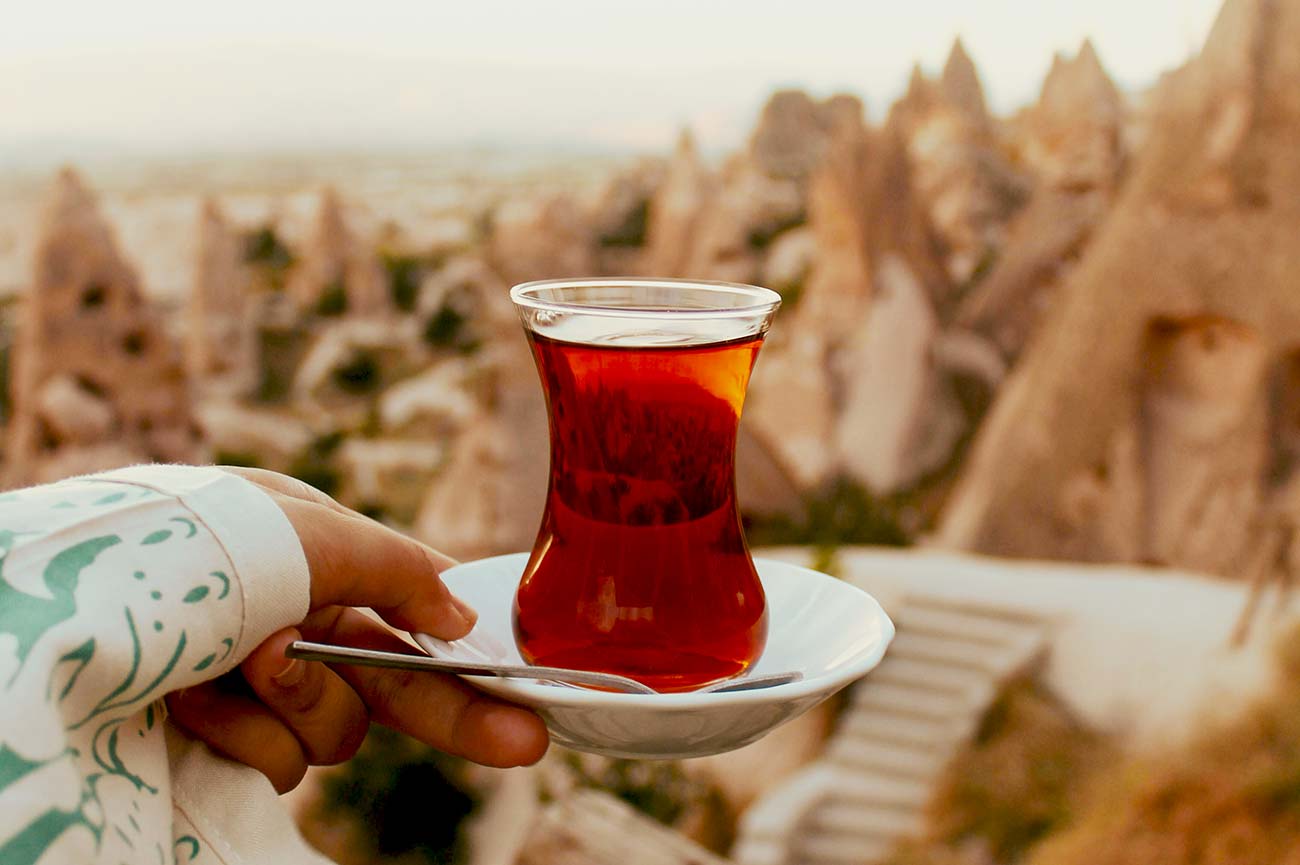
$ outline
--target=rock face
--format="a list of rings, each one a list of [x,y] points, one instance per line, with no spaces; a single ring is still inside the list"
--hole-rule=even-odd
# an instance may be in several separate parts
[[[1061,291],[1056,309],[1024,355],[985,424],[942,523],[940,538],[949,544],[1008,555],[1145,560],[1239,576],[1248,569],[1249,549],[1262,547],[1261,508],[1282,493],[1266,468],[1287,451],[1265,431],[1286,416],[1286,403],[1267,382],[1284,380],[1300,334],[1300,245],[1300,152],[1294,147],[1300,128],[1300,0],[1229,0],[1199,57],[1166,80],[1154,103],[1151,128],[1114,210]]]
[[[870,247],[878,235],[876,226],[868,226],[873,202],[869,200],[870,188],[871,143],[859,112],[855,122],[847,122],[840,126],[809,182],[808,201],[809,227],[815,242],[816,254],[801,291],[797,327],[820,335],[832,344],[844,337],[846,328],[858,320],[870,299],[872,287]]]
[[[497,340],[481,363],[488,380],[482,384],[487,396],[477,414],[461,421],[460,431],[453,440],[446,465],[430,487],[417,516],[413,531],[423,540],[459,558],[472,558],[531,549],[540,523],[548,479],[549,461],[548,416],[532,359],[522,333],[513,338]]]
[[[361,318],[348,318],[320,329],[295,372],[292,389],[301,409],[314,413],[328,413],[348,427],[359,427],[375,401],[386,388],[425,366],[430,358],[419,336],[417,323],[412,318],[393,322]]]
[[[663,182],[649,203],[646,261],[645,265],[650,275],[662,277],[686,276],[698,229],[715,192],[715,181],[701,162],[692,136],[685,130],[680,137]]]
[[[946,459],[965,422],[954,413],[936,350],[943,329],[936,298],[946,298],[950,284],[941,266],[943,248],[932,227],[926,205],[917,191],[917,173],[907,148],[908,105],[896,109],[882,130],[867,131],[859,113],[845,113],[809,183],[808,212],[816,253],[794,308],[783,311],[777,334],[754,374],[752,417],[755,430],[778,451],[800,483],[810,488],[836,474],[845,473],[880,493],[905,487]],[[874,342],[907,349],[902,356],[886,359],[871,349]],[[899,388],[896,375],[909,383]]]
[[[941,260],[945,274],[955,290],[968,282],[1001,244],[1003,227],[1026,197],[1027,186],[1001,153],[975,68],[960,41],[955,43],[939,82],[928,82],[919,70],[915,71],[906,96],[891,113],[890,122],[903,137],[915,180],[915,190],[924,204],[935,235],[942,245]],[[946,293],[935,298],[941,304],[948,304]]]
[[[134,272],[119,253],[112,232],[100,216],[94,199],[74,173],[67,169],[59,175],[47,208],[36,249],[34,281],[23,299],[14,354],[11,393],[13,408],[6,449],[6,480],[10,485],[51,479],[86,470],[107,468],[142,460],[193,461],[205,455],[200,433],[191,416],[187,382],[179,351],[143,297]]]
[[[490,242],[490,258],[493,266],[509,283],[516,283],[541,279],[568,277],[593,273],[595,268],[594,239],[590,224],[572,199],[566,196],[554,196],[541,199],[510,201],[495,211]]]
[[[844,472],[877,492],[890,492],[911,485],[924,473],[935,468],[947,457],[964,424],[960,413],[948,403],[935,362],[934,346],[939,334],[939,324],[927,294],[902,261],[888,256],[879,270],[879,288],[866,321],[845,348],[840,359],[848,371],[843,377],[843,404],[836,427],[833,447]]]
[[[1123,162],[1123,100],[1103,66],[1091,42],[1086,40],[1075,57],[1067,58],[1057,55],[1043,84],[1038,102],[1028,112],[1018,136],[1023,158],[1033,171],[1038,182],[1055,189],[1084,191],[1114,187]]]
[[[414,525],[414,534],[423,541],[455,557],[468,560],[504,552],[528,549],[532,540],[531,536],[520,547],[517,527],[509,526],[504,511],[512,491],[506,471],[510,443],[507,432],[495,418],[485,414],[472,421],[454,443],[446,466],[438,476],[421,506]]]
[[[755,438],[764,444],[787,469],[797,486],[812,490],[835,470],[834,453],[826,444],[833,436],[836,413],[832,398],[832,383],[827,365],[826,342],[815,333],[791,332],[763,349],[754,371],[743,419]]]
[[[861,102],[853,96],[835,96],[819,104],[803,91],[787,90],[774,93],[765,106],[749,142],[749,156],[759,170],[771,178],[798,180],[806,179],[819,163],[838,125],[861,121]]]
[[[197,253],[194,282],[187,309],[187,360],[191,379],[206,389],[217,388],[229,393],[246,394],[259,382],[255,330],[255,309],[249,293],[250,277],[245,266],[240,238],[230,228],[215,201],[210,199],[203,204],[199,219]]]
[[[649,159],[640,161],[610,178],[590,205],[592,229],[595,235],[597,261],[600,273],[612,275],[624,275],[644,272],[643,262],[647,241],[650,200],[663,181],[667,166],[665,160]]]
[[[366,317],[382,316],[391,311],[392,305],[386,278],[374,256],[348,225],[341,200],[332,188],[326,188],[322,193],[314,228],[301,261],[290,278],[287,291],[300,310],[335,315],[344,313]]]
[[[1057,291],[1112,206],[1124,163],[1122,100],[1087,41],[1074,59],[1055,58],[1037,104],[1023,116],[1018,133],[1023,160],[1034,171],[1037,185],[1028,205],[1010,225],[1004,247],[993,269],[963,301],[956,321],[995,340],[1006,356],[1015,358],[1056,298]]]
[[[775,179],[760,171],[752,161],[742,155],[732,158],[724,168],[715,194],[696,220],[685,272],[693,278],[750,283],[757,278],[763,253],[772,240],[789,228],[801,224],[805,219],[803,198],[798,184],[789,180]]]
[[[509,299],[509,287],[482,257],[466,253],[450,258],[442,267],[428,275],[421,283],[416,302],[416,315],[423,322],[425,342],[439,348],[467,349],[502,335],[517,336],[519,320]],[[555,275],[564,275],[565,271],[557,271]]]
[[[972,129],[986,128],[991,124],[984,93],[975,64],[967,52],[959,37],[953,44],[940,77],[939,88],[946,100]]]

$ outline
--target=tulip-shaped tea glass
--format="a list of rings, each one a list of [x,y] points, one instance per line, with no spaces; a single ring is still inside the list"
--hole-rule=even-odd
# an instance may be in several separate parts
[[[673,280],[595,279],[535,282],[516,286],[510,293],[527,331],[548,403],[551,453],[548,496],[540,530],[514,600],[514,631],[521,654],[529,663],[620,674],[665,692],[689,690],[743,673],[761,655],[768,631],[764,593],[744,540],[735,492],[734,458],[738,424],[751,370],[780,299],[776,292],[751,286]]]

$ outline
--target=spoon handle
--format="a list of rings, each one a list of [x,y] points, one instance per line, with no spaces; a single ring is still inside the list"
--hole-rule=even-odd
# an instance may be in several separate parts
[[[286,656],[306,660],[347,663],[352,665],[441,672],[463,675],[474,675],[547,680],[608,688],[627,693],[656,694],[653,689],[630,678],[609,674],[542,666],[507,665],[449,660],[420,655],[411,655],[304,641],[292,642],[285,650]]]

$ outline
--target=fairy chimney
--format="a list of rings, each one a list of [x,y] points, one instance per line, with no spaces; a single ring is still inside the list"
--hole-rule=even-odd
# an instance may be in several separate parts
[[[927,293],[900,257],[887,255],[877,272],[877,291],[865,320],[842,350],[842,407],[837,420],[833,445],[839,467],[851,477],[878,493],[890,493],[909,486],[925,473],[938,467],[948,456],[965,422],[942,386],[934,349],[940,326]]]
[[[429,488],[413,529],[418,537],[458,557],[472,558],[530,548],[540,523],[548,481],[549,417],[530,348],[517,326],[509,335],[499,335],[474,356],[476,406],[472,413],[461,419],[444,468]]]
[[[845,110],[844,103],[820,104],[801,90],[783,90],[773,94],[764,107],[749,143],[749,155],[760,170],[774,178],[801,180],[808,176],[820,160],[837,113]]]
[[[383,316],[392,310],[392,304],[385,274],[372,253],[348,224],[342,203],[333,189],[327,187],[321,194],[315,225],[306,249],[287,286],[287,292],[300,310],[331,315],[344,314],[363,317]]]
[[[1028,185],[1002,154],[975,67],[959,39],[953,47],[939,82],[932,82],[915,69],[905,97],[894,106],[887,123],[903,138],[913,177],[915,192],[922,201],[936,238],[941,242],[941,262],[950,287],[935,300],[943,310],[953,294],[976,276],[982,264],[992,257],[1001,244],[1006,223],[1024,201]]]
[[[976,67],[959,36],[954,42],[939,79],[939,90],[950,104],[957,110],[970,125],[976,128],[988,127],[990,120],[983,89]]]
[[[1055,300],[1060,286],[1092,238],[1094,230],[1110,211],[1120,181],[1124,160],[1123,137],[1124,110],[1122,100],[1089,42],[1085,42],[1074,58],[1055,57],[1038,102],[1022,117],[1019,138],[1023,157],[1037,179],[1029,204],[1010,223],[1003,249],[991,271],[962,302],[956,321],[993,338],[1007,357],[1015,359]]]
[[[846,327],[859,318],[870,299],[872,282],[868,238],[874,226],[868,226],[867,203],[870,159],[868,133],[859,116],[856,126],[846,125],[831,144],[811,178],[807,202],[809,225],[815,241],[817,252],[804,284],[798,314],[800,326],[811,329],[835,341],[844,337]]]
[[[1091,41],[1085,40],[1074,58],[1056,56],[1042,86],[1038,101],[1023,116],[1019,135],[1021,154],[1040,184],[1056,189],[1079,191],[1113,187],[1120,173],[1123,151],[1124,100],[1102,64]]]
[[[249,291],[250,279],[240,238],[230,227],[216,201],[209,199],[203,203],[199,218],[197,254],[193,287],[187,308],[187,361],[192,380],[202,389],[246,394],[257,382],[254,309]]]
[[[683,131],[668,167],[665,179],[649,202],[646,266],[650,275],[662,277],[685,277],[690,261],[695,235],[714,194],[714,179],[699,158],[694,140],[689,131]]]
[[[950,545],[1004,555],[1106,559],[1145,558],[1237,576],[1246,570],[1247,551],[1260,540],[1252,514],[1270,484],[1258,410],[1261,365],[1273,366],[1293,348],[1300,325],[1300,245],[1300,153],[1293,144],[1300,136],[1300,0],[1228,0],[1198,58],[1166,79],[1155,99],[1150,130],[1112,213],[1061,290],[1059,301],[985,420],[942,521],[938,539]],[[1146,534],[1137,543],[1103,544],[1097,523],[1113,512],[1129,513]],[[1207,524],[1215,550],[1183,542]]]
[[[519,198],[504,203],[494,212],[489,252],[493,267],[511,283],[592,273],[595,268],[595,236],[591,224],[571,197],[562,193],[535,199]]]
[[[204,458],[200,433],[192,419],[185,371],[179,350],[164,329],[158,315],[143,296],[134,270],[119,253],[113,233],[98,211],[95,199],[71,169],[60,172],[46,208],[35,251],[33,284],[22,298],[11,386],[13,414],[7,433],[5,480],[10,484],[49,480],[81,472],[115,467],[137,461],[193,461]]]

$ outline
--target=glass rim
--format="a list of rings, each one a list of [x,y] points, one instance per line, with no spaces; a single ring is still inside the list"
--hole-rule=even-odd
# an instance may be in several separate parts
[[[770,289],[748,284],[719,281],[667,278],[592,277],[586,278],[537,280],[514,285],[510,291],[510,298],[516,306],[536,310],[577,314],[646,319],[706,319],[744,317],[772,314],[781,303],[781,295]],[[671,308],[613,304],[588,301],[568,301],[544,299],[532,293],[544,289],[589,288],[593,287],[629,288],[696,289],[736,297],[747,297],[753,302],[738,306],[714,306]]]

